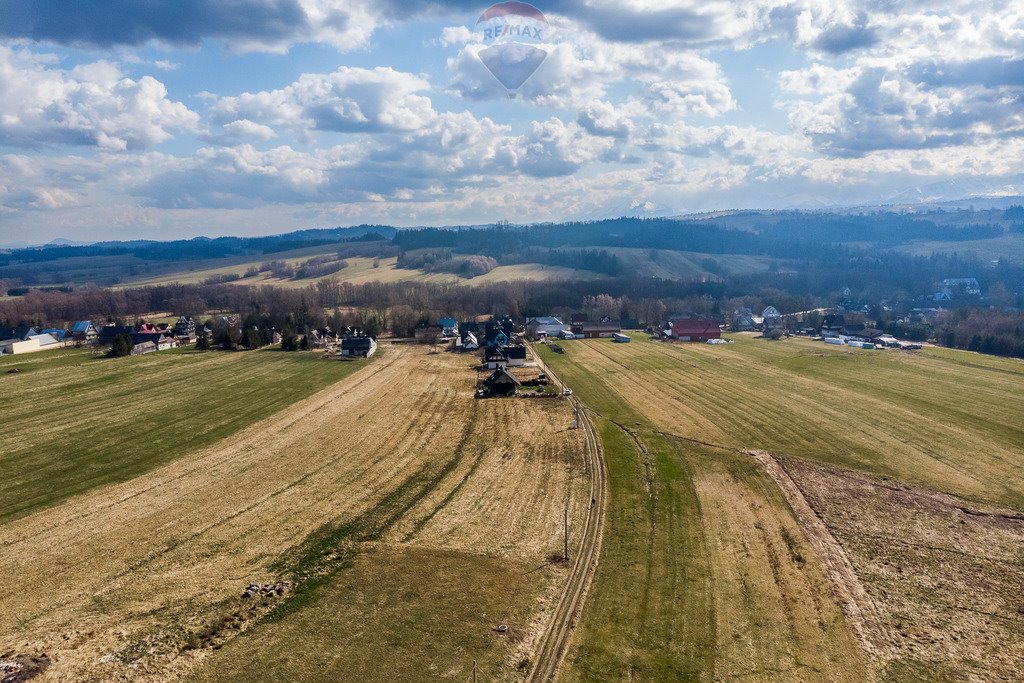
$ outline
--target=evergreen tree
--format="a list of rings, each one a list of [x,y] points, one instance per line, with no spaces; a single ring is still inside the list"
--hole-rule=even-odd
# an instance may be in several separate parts
[[[286,351],[294,351],[298,350],[298,342],[294,331],[290,326],[286,326],[282,332],[281,350]]]
[[[132,350],[134,346],[130,335],[126,334],[119,334],[114,337],[113,344],[111,349],[108,354],[111,357],[123,357],[131,355]]]
[[[250,327],[245,330],[243,337],[243,343],[246,349],[255,349],[262,346],[262,339],[258,330],[254,328]]]

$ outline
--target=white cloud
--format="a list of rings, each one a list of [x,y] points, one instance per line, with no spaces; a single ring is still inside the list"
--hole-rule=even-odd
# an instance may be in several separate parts
[[[222,98],[211,107],[211,117],[217,122],[229,122],[243,119],[263,125],[290,126],[313,130],[354,133],[359,132],[413,131],[428,125],[436,116],[429,98],[421,94],[431,86],[423,77],[384,67],[372,69],[342,67],[330,74],[304,74],[285,88]]]
[[[0,103],[0,143],[21,146],[39,146],[63,144],[94,146],[110,150],[139,149],[157,144],[170,138],[173,130],[194,130],[200,117],[181,103],[168,100],[165,85],[150,76],[145,76],[136,81],[125,77],[115,65],[102,61],[78,66],[69,71],[51,68],[49,59],[0,45],[0,92],[5,93]]]

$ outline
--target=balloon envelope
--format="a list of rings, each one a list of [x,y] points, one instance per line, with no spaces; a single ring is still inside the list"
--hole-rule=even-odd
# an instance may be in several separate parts
[[[515,90],[522,86],[529,77],[536,71],[546,58],[548,54],[546,50],[530,45],[519,43],[503,43],[490,46],[479,53],[481,61],[500,83],[510,90]]]

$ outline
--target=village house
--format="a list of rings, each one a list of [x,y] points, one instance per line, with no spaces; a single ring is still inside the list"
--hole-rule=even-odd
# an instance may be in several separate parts
[[[527,354],[527,350],[525,346],[509,346],[504,348],[504,352],[510,367],[522,367],[526,365]]]
[[[509,345],[510,340],[509,336],[501,329],[493,329],[485,339],[485,347],[490,348]]]
[[[732,331],[754,331],[755,325],[752,310],[744,307],[736,309],[733,314],[731,325]]]
[[[358,357],[367,358],[373,355],[377,349],[377,342],[371,337],[352,337],[341,340],[340,355],[344,357]]]
[[[767,306],[762,313],[762,333],[766,336],[781,333],[784,329],[783,317],[777,309],[773,306]]]
[[[668,330],[670,337],[680,341],[697,342],[706,342],[713,339],[721,339],[721,328],[716,320],[705,317],[696,316],[694,317],[678,318],[671,320]]]
[[[514,395],[520,386],[520,382],[503,368],[499,368],[494,370],[483,382],[487,396],[509,396]]]
[[[867,321],[866,317],[863,313],[851,312],[839,313],[841,312],[833,312],[825,315],[822,320],[821,336],[826,337],[849,337],[856,336],[867,327],[866,323]]]
[[[479,350],[479,343],[477,338],[471,331],[467,331],[462,334],[460,346],[461,350],[466,352]]]
[[[448,338],[452,338],[457,336],[459,329],[459,325],[456,319],[447,317],[438,320],[438,326],[441,328],[443,337]]]
[[[96,327],[91,321],[86,320],[75,322],[71,329],[71,335],[76,342],[85,343],[92,343],[96,341],[98,334]]]
[[[26,327],[14,327],[0,328],[0,341],[22,341],[26,340],[31,336],[38,334],[39,330],[34,327]]]
[[[489,369],[500,369],[508,367],[509,361],[504,346],[498,345],[485,349],[484,358],[485,365]]]
[[[179,339],[184,339],[193,342],[197,339],[196,328],[196,322],[191,316],[181,315],[173,327],[173,335]]]

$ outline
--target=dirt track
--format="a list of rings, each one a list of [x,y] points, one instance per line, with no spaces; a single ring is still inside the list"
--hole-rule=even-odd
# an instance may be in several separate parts
[[[429,459],[453,452],[463,435],[462,426],[483,403],[472,399],[472,379],[465,359],[397,345],[347,379],[215,445],[124,484],[108,487],[0,528],[0,575],[5,579],[0,604],[0,652],[48,653],[53,660],[46,680],[164,679],[172,673],[167,662],[140,662],[128,668],[113,654],[157,626],[192,623],[220,601],[239,594],[248,582],[268,580],[267,564],[328,520],[344,519],[367,510]],[[523,526],[548,537],[555,534],[556,521],[522,521]]]

